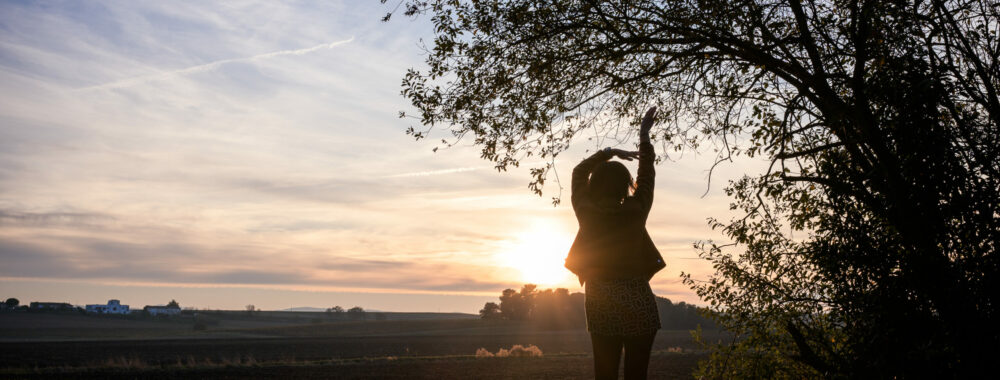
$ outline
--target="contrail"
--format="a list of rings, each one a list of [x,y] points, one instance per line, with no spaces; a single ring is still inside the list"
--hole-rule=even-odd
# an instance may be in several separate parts
[[[494,168],[491,166],[480,166],[478,167],[466,167],[446,169],[439,170],[425,171],[414,172],[397,174],[385,176],[381,178],[400,178],[413,177],[437,175],[446,174],[458,173],[478,170],[490,168]]]
[[[80,88],[75,91],[105,90],[103,89],[123,88],[174,77],[209,71],[216,69],[223,65],[238,62],[246,62],[288,55],[300,55],[307,54],[321,50],[334,48],[340,45],[352,42],[354,37],[348,39],[301,49],[271,52],[248,57],[221,60],[177,70],[151,75],[135,77],[107,83],[98,85]]]

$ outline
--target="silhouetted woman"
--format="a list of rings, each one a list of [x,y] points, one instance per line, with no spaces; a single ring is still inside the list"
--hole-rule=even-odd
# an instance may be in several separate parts
[[[581,284],[585,284],[587,326],[592,338],[596,379],[617,379],[620,358],[623,348],[625,353],[625,379],[645,379],[653,340],[660,325],[655,299],[648,282],[655,273],[666,266],[646,230],[645,224],[652,205],[655,175],[653,164],[655,154],[649,136],[656,109],[651,107],[643,118],[640,130],[640,150],[635,152],[606,148],[590,156],[575,167],[572,176],[572,203],[580,228],[566,260],[566,267],[578,276]],[[637,181],[633,181],[628,169],[619,161],[608,161],[614,157],[625,160],[639,159]]]

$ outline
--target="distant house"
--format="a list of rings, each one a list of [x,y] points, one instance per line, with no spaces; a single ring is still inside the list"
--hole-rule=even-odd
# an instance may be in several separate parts
[[[181,313],[181,309],[179,307],[169,306],[159,306],[147,305],[142,309],[147,312],[152,316],[164,315],[171,316],[178,315]]]
[[[73,310],[74,308],[71,304],[67,303],[49,302],[30,302],[30,310]]]
[[[86,312],[90,313],[105,314],[129,314],[129,305],[121,305],[119,300],[113,299],[108,301],[107,305],[95,304],[90,304],[86,305]]]

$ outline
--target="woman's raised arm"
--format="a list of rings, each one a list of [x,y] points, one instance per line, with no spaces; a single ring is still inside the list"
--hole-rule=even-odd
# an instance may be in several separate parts
[[[642,204],[647,212],[651,208],[653,200],[653,193],[655,182],[655,171],[654,166],[655,152],[650,140],[649,133],[654,121],[656,111],[656,107],[651,107],[646,113],[643,118],[640,129],[639,162],[637,177],[636,189],[633,196]]]

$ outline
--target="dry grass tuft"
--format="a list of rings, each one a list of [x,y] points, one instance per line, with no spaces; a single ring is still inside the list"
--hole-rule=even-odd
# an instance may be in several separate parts
[[[108,367],[116,368],[133,369],[144,369],[149,367],[147,363],[139,358],[133,357],[119,357],[115,358],[108,358],[103,364],[103,366]]]
[[[533,345],[521,346],[523,345],[513,345],[510,350],[502,348],[495,354],[492,353],[484,348],[479,348],[476,352],[476,358],[495,357],[542,357],[543,355],[542,351],[537,346]]]
[[[479,358],[494,357],[495,355],[486,349],[484,348],[478,348],[475,354],[476,358]]]

